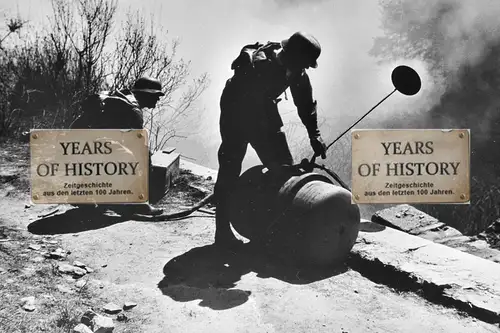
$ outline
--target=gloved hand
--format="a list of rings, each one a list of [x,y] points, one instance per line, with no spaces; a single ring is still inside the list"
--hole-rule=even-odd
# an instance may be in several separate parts
[[[316,156],[321,156],[323,160],[324,159],[326,158],[326,149],[327,149],[326,145],[322,139],[321,136],[317,136],[310,139],[311,147],[312,147],[314,151]]]

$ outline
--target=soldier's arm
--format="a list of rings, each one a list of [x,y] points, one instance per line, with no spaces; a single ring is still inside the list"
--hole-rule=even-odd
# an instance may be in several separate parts
[[[298,114],[302,122],[306,128],[310,139],[320,136],[317,120],[317,102],[313,96],[312,88],[309,77],[304,70],[290,86],[290,88],[294,103],[297,108]]]

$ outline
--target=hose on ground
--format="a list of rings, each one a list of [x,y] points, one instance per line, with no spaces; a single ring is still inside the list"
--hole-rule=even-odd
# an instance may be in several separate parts
[[[165,214],[154,216],[148,217],[149,220],[158,222],[163,221],[178,220],[186,218],[196,211],[200,210],[204,206],[212,201],[214,197],[214,193],[211,193],[206,197],[192,207],[186,210],[174,213],[169,214]],[[340,185],[347,190],[351,192],[351,190],[347,184],[334,172],[323,165],[319,165],[313,162],[313,163],[305,159],[298,164],[294,166],[301,169],[307,172],[312,172],[312,170],[316,168],[325,171],[329,175]]]

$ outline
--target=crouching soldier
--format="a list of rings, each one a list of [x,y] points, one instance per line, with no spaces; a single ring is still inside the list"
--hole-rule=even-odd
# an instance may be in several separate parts
[[[103,92],[99,94],[89,96],[82,104],[83,113],[69,126],[73,129],[143,129],[144,123],[142,111],[143,108],[155,108],[160,97],[165,95],[162,91],[161,83],[157,80],[146,77],[142,77],[137,80],[131,89],[118,90],[113,92]],[[148,204],[129,204],[125,205],[103,205],[95,207],[99,210],[110,209],[122,215],[134,214],[134,213],[146,215],[159,215],[163,213],[162,209],[154,207]],[[91,205],[79,205],[79,207],[91,208]],[[151,170],[151,153],[149,157],[150,168]]]

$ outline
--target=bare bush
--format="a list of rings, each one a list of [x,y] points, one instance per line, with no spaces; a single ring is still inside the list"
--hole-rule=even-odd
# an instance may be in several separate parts
[[[116,0],[52,0],[52,13],[46,30],[5,49],[0,41],[0,47],[8,55],[0,59],[0,93],[0,135],[14,135],[12,128],[21,128],[17,132],[34,128],[67,128],[80,112],[81,102],[90,94],[103,90],[129,88],[136,79],[142,76],[150,76],[160,79],[164,86],[165,97],[154,110],[145,116],[145,127],[149,130],[152,150],[159,150],[171,139],[179,136],[179,130],[186,126],[186,119],[195,109],[194,104],[209,84],[208,74],[203,74],[189,83],[190,63],[176,57],[179,40],[167,41],[163,30],[154,19],[148,20],[131,10],[119,30],[115,28],[115,16],[118,8]],[[22,21],[9,21],[9,29],[22,29]],[[5,40],[11,33],[7,31],[1,41]]]

